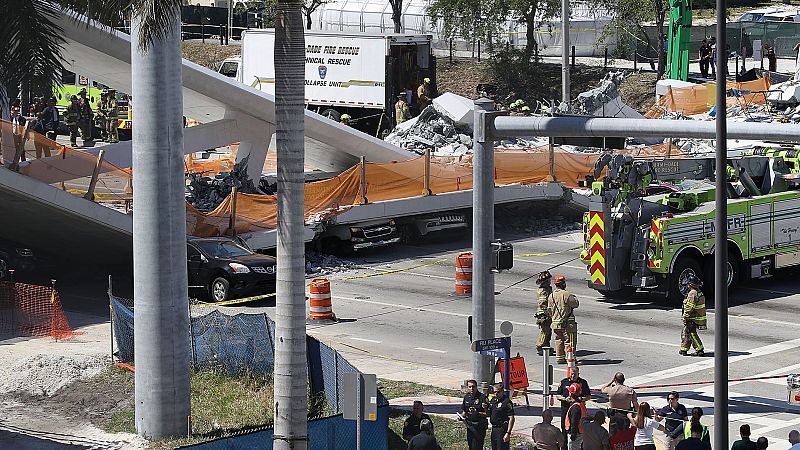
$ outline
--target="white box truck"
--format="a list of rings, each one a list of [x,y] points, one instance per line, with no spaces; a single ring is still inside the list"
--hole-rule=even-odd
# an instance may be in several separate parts
[[[305,101],[308,108],[338,122],[343,114],[350,115],[354,128],[376,135],[395,126],[394,105],[398,94],[405,93],[413,111],[417,106],[416,91],[424,78],[431,78],[432,91],[436,93],[435,60],[431,48],[431,35],[378,34],[355,34],[315,31],[305,31]],[[274,28],[243,31],[241,57],[227,58],[221,65],[218,72],[273,95],[275,91],[274,66]]]

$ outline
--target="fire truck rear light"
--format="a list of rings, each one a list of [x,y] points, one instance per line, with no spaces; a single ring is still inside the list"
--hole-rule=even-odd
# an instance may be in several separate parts
[[[673,216],[673,214],[671,213],[665,213],[664,216],[666,218],[672,218]]]

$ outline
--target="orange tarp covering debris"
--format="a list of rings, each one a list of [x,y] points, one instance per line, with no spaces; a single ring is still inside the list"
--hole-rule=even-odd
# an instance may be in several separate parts
[[[389,163],[366,163],[366,196],[369,202],[384,201],[418,196],[422,195],[424,186],[424,156],[412,160]],[[305,184],[305,216],[307,220],[313,217],[322,218],[338,214],[361,202],[361,166],[354,166],[336,177],[327,180]],[[519,183],[537,183],[546,181],[549,174],[549,160],[546,146],[528,150],[504,150],[495,152],[495,181],[498,186]],[[236,198],[236,232],[241,233],[274,228],[277,221],[277,201],[275,195],[238,194]],[[456,157],[431,157],[430,187],[433,194],[439,194],[472,188],[472,155]],[[196,236],[214,236],[224,234],[228,231],[233,199],[229,196],[214,210],[208,213],[201,213],[187,204],[187,233]],[[577,181],[592,172],[599,153],[577,153],[555,150],[555,173],[557,180],[569,187],[577,187]],[[637,156],[663,157],[668,153],[666,144],[626,151]],[[673,147],[671,156],[683,156],[681,152]]]
[[[648,118],[660,117],[665,111],[677,112],[687,115],[701,114],[709,111],[716,103],[716,83],[711,82],[683,88],[668,88],[667,94],[661,97],[657,103],[644,116]],[[735,88],[741,90],[752,91],[757,93],[746,94],[740,97],[728,96],[726,103],[728,107],[737,105],[764,104],[766,100],[764,92],[768,90],[771,85],[768,77],[757,80],[745,82],[726,82],[727,89]]]
[[[26,163],[22,163],[22,156],[20,161],[19,173],[49,184],[53,182],[54,177],[61,178],[67,175],[69,179],[74,179],[91,176],[96,166],[97,156],[90,153],[60,144],[30,129],[22,130],[16,135],[23,149],[20,157],[24,154]],[[100,172],[126,178],[130,172],[104,160]],[[12,123],[0,119],[0,127],[3,127],[3,135],[12,130]]]

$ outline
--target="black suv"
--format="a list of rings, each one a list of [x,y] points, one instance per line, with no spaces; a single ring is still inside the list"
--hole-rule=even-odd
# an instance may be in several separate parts
[[[201,288],[215,302],[227,300],[237,296],[241,297],[275,292],[276,276],[276,261],[274,257],[258,254],[229,238],[199,238],[189,237],[187,241],[188,279],[190,288]]]
[[[10,279],[10,270],[17,272],[29,272],[33,270],[34,266],[34,258],[32,250],[21,246],[13,242],[0,238],[0,280],[5,280]]]

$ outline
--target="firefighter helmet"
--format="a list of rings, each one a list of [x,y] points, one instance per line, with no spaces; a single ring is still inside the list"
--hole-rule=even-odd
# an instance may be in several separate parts
[[[554,282],[557,284],[562,283],[566,283],[566,278],[562,275],[557,275],[556,277],[555,275]]]
[[[552,278],[551,272],[547,271],[543,271],[538,274],[536,282],[537,285],[541,286],[545,284],[548,284]]]

